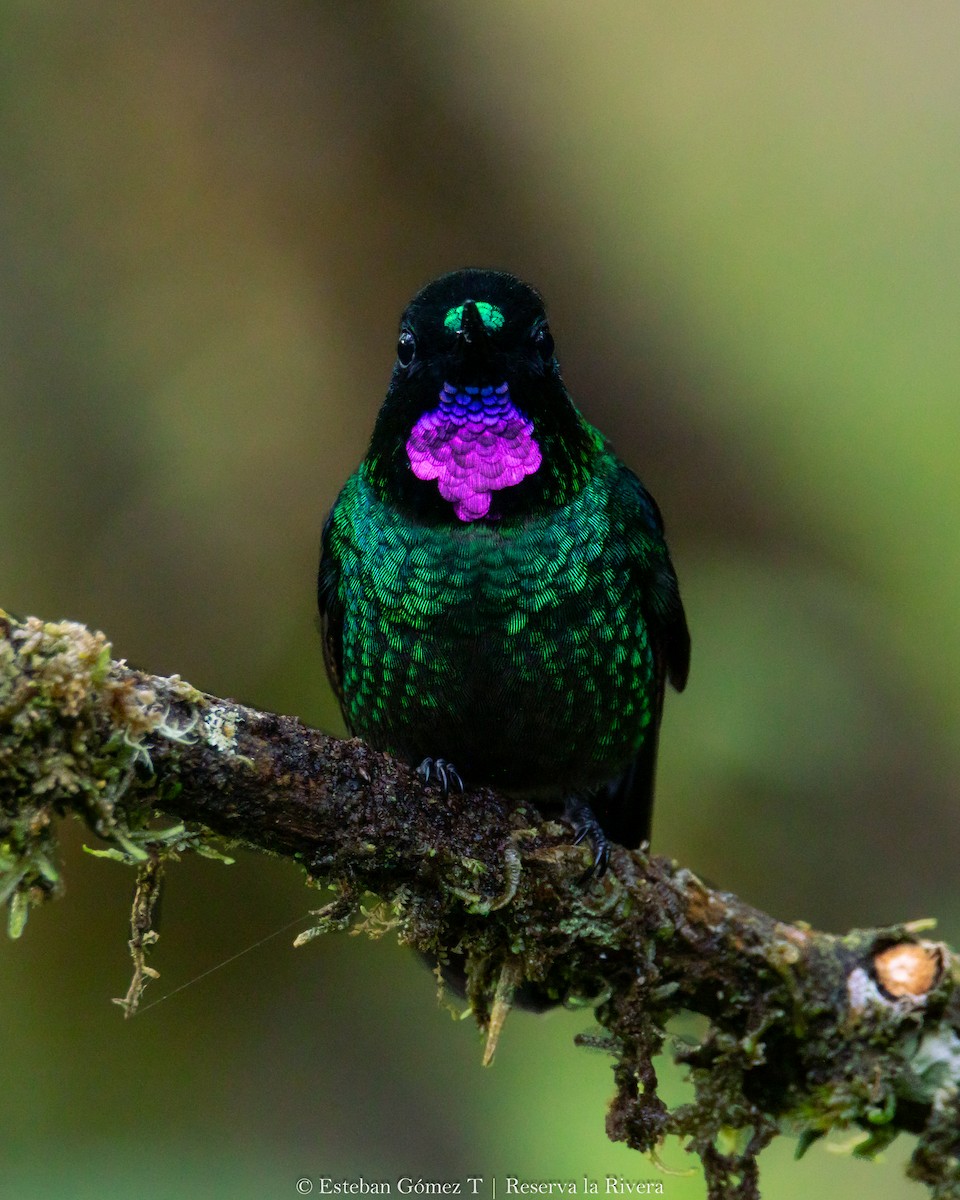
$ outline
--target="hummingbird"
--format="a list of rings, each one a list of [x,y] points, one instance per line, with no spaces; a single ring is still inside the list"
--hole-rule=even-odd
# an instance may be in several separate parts
[[[634,848],[649,839],[658,738],[666,682],[681,691],[687,679],[691,641],[660,513],[650,493],[576,407],[562,379],[542,298],[536,290],[504,271],[470,268],[443,275],[420,290],[401,317],[394,368],[365,459],[343,487],[324,525],[317,588],[325,663],[349,730],[373,747],[405,760],[443,788],[483,785],[567,817],[578,843],[587,841],[594,853],[590,875],[606,871],[612,841]]]

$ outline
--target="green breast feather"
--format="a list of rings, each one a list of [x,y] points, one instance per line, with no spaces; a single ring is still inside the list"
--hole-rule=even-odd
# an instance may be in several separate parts
[[[600,456],[594,476],[566,506],[511,522],[427,526],[412,523],[375,494],[362,466],[341,492],[328,531],[328,552],[337,564],[337,608],[343,613],[340,676],[344,713],[352,731],[374,745],[416,762],[429,755],[449,757],[465,777],[480,776],[508,790],[536,792],[541,779],[563,779],[566,787],[587,787],[606,781],[637,754],[656,711],[658,683],[647,620],[661,602],[657,592],[666,556],[658,523],[639,483],[608,451]]]

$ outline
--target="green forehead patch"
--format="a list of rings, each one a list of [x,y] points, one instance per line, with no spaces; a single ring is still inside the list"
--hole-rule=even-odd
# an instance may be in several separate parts
[[[499,308],[485,301],[476,301],[475,305],[484,324],[491,332],[496,332],[504,325],[504,315]],[[451,330],[459,330],[464,306],[462,304],[448,310],[444,319],[444,327]]]

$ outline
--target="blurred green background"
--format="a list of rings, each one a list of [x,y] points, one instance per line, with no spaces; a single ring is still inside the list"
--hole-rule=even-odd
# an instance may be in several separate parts
[[[695,643],[690,688],[667,703],[654,845],[774,913],[836,930],[937,914],[943,937],[960,941],[955,805],[960,656],[958,541],[960,418],[960,11],[952,4],[412,3],[3,3],[0,13],[0,606],[100,626],[132,663],[338,730],[313,621],[313,580],[321,520],[360,457],[391,370],[398,312],[433,274],[467,264],[508,267],[545,292],[568,386],[662,503]],[[590,1014],[511,1015],[493,1069],[481,1070],[478,1033],[435,1007],[431,978],[394,944],[340,936],[290,948],[315,901],[292,866],[245,855],[234,868],[200,860],[171,872],[162,917],[156,998],[302,914],[302,923],[130,1023],[108,1001],[126,988],[129,872],[82,854],[83,830],[65,829],[67,897],[32,918],[22,943],[0,945],[0,1005],[6,1030],[0,1114],[3,1197],[243,1200],[294,1195],[297,1178],[325,1176],[659,1177],[674,1200],[705,1194],[699,1177],[667,1176],[603,1135],[609,1062],[571,1044]],[[820,1145],[795,1166],[787,1140],[762,1156],[766,1197],[921,1197],[901,1175],[907,1142],[872,1166]],[[693,1165],[676,1143],[662,1157],[674,1171]]]

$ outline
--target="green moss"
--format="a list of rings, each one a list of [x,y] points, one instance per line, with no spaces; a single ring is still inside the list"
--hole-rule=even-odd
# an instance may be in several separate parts
[[[119,812],[117,805],[137,773],[150,770],[150,759],[144,744],[145,736],[165,727],[166,714],[152,692],[143,688],[122,670],[111,670],[111,647],[104,636],[75,623],[44,623],[32,617],[20,622],[0,610],[0,902],[8,905],[8,931],[14,938],[22,933],[31,906],[57,896],[63,887],[57,867],[56,819],[68,809],[84,818],[95,832],[116,846],[116,854],[128,862],[146,861],[145,841],[173,844],[169,835],[146,831],[149,810]]]

